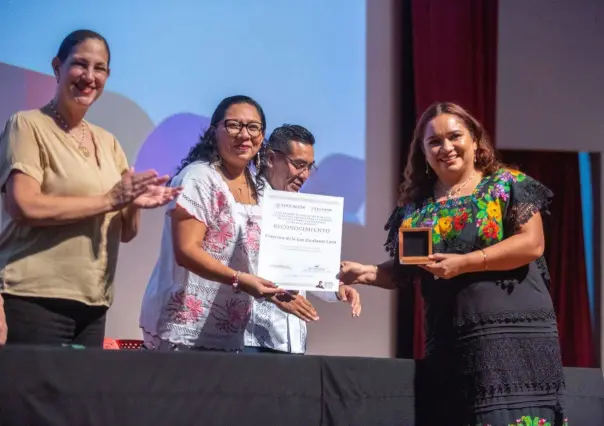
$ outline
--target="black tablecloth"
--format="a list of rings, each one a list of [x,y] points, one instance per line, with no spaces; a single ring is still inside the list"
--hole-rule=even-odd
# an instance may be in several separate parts
[[[229,426],[278,425],[294,426],[337,425],[380,426],[414,425],[414,382],[416,363],[410,360],[253,354],[194,353],[188,352],[159,353],[140,351],[113,351],[6,347],[0,350],[0,426],[53,425],[61,426],[160,425],[164,426],[211,425]],[[568,414],[573,424],[604,425],[604,383],[601,369],[565,369],[568,391]]]

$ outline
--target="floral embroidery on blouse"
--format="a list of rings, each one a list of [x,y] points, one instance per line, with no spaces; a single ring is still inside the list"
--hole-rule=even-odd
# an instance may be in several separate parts
[[[167,309],[170,319],[177,323],[184,324],[198,321],[201,317],[204,311],[201,300],[197,299],[194,295],[186,294],[186,291],[183,289],[172,294],[168,303]]]
[[[472,195],[457,198],[438,202],[430,197],[419,209],[408,205],[403,214],[402,226],[407,228],[420,227],[432,227],[433,231],[432,236],[433,244],[438,244],[444,241],[451,241],[457,238],[468,224],[474,224],[477,228],[479,237],[488,245],[501,241],[504,237],[504,215],[507,203],[511,198],[512,185],[526,180],[527,176],[519,171],[503,169],[493,175],[484,177]]]
[[[220,190],[215,190],[213,194],[213,201],[210,214],[217,219],[215,223],[210,224],[206,232],[206,236],[202,243],[204,250],[212,252],[222,252],[233,238],[235,234],[235,224],[230,207],[227,200],[226,194]]]
[[[516,423],[511,423],[507,426],[551,426],[552,424],[551,422],[544,418],[525,416],[520,417],[522,418],[516,419]],[[569,426],[568,420],[569,419],[565,418],[562,426]],[[474,426],[492,426],[489,424],[477,424]]]
[[[259,224],[255,222],[247,223],[246,229],[246,233],[245,238],[246,243],[245,247],[248,252],[258,253],[260,246],[260,238],[261,230]]]
[[[243,345],[244,333],[251,314],[252,297],[243,292],[235,292],[232,288],[199,276],[176,263],[172,239],[170,212],[178,206],[206,226],[206,234],[198,243],[208,254],[221,263],[241,272],[255,274],[257,266],[261,225],[261,205],[243,205],[236,202],[227,185],[213,165],[203,162],[194,162],[183,169],[170,184],[184,187],[179,196],[168,205],[163,227],[160,254],[143,298],[140,321],[140,325],[146,333],[164,340],[185,345],[224,350],[240,350]]]
[[[221,330],[228,333],[235,333],[244,329],[249,319],[251,312],[251,304],[249,301],[233,298],[228,300],[224,306],[214,305],[211,314],[216,321],[216,326]]]

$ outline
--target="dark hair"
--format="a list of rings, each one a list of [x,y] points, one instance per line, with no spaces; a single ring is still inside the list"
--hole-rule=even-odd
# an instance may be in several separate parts
[[[260,104],[250,97],[242,95],[235,95],[224,99],[219,103],[211,117],[210,124],[200,139],[198,143],[191,148],[187,156],[182,160],[180,165],[175,174],[177,174],[190,164],[197,161],[204,161],[211,164],[220,160],[217,144],[216,135],[216,127],[224,118],[228,109],[233,105],[242,104],[248,104],[254,107],[260,116],[263,132],[266,128],[266,120],[264,112]],[[266,144],[263,142],[258,154],[261,159],[265,156],[266,148]],[[256,183],[256,190],[261,191],[264,185],[259,178]]]
[[[288,155],[291,151],[291,147],[290,142],[298,142],[307,145],[314,146],[315,142],[314,135],[309,130],[304,127],[299,125],[283,124],[283,125],[273,130],[268,140],[267,153],[272,150],[280,151]],[[263,157],[259,168],[257,172],[258,176],[265,176],[267,169],[266,158]]]
[[[297,142],[308,145],[314,146],[315,142],[315,138],[311,132],[302,126],[298,125],[283,124],[282,126],[275,129],[270,136],[268,140],[268,145],[270,149],[282,151],[286,154],[290,152],[290,142]]]
[[[93,30],[81,29],[72,32],[63,39],[56,56],[62,63],[65,62],[68,57],[72,52],[75,47],[89,39],[93,39],[100,40],[104,44],[108,57],[108,65],[109,65],[111,57],[110,49],[107,40],[101,35]]]
[[[426,159],[423,147],[423,140],[426,127],[431,120],[442,114],[454,115],[462,121],[477,145],[475,168],[487,176],[506,166],[499,161],[485,129],[473,116],[459,105],[448,102],[432,104],[421,116],[416,126],[408,155],[403,182],[400,187],[400,193],[398,202],[399,206],[411,203],[418,203],[430,196],[437,178],[434,172],[430,168],[426,174]]]

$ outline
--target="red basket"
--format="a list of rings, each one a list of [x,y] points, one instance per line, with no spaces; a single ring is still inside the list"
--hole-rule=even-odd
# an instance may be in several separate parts
[[[107,350],[137,350],[142,348],[143,342],[142,340],[128,339],[117,339],[105,338],[104,341],[103,348]]]

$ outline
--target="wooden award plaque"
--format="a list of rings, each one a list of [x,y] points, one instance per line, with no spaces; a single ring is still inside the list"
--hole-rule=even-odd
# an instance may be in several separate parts
[[[399,230],[399,260],[400,264],[413,265],[427,264],[431,262],[427,257],[432,254],[432,227],[418,228],[405,228],[401,227]]]

